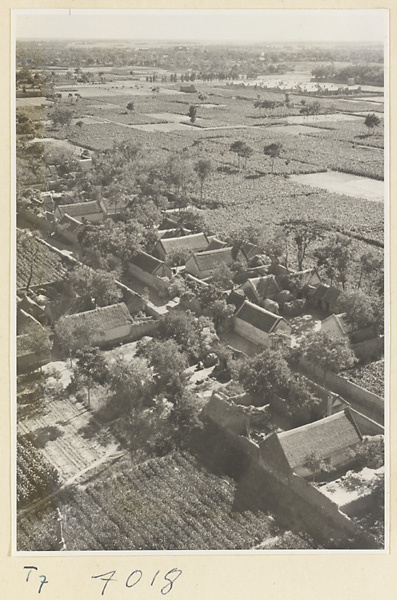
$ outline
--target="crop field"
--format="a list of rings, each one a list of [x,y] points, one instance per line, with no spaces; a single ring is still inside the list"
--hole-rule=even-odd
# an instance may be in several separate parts
[[[129,459],[125,458],[89,483],[66,492],[66,497],[60,497],[60,508],[64,521],[64,536],[68,550],[185,550],[248,549],[264,540],[283,533],[271,515],[261,512],[255,514],[251,512],[238,513],[232,512],[236,485],[233,480],[207,473],[191,455],[176,453],[162,458],[152,459],[138,466],[134,466]],[[18,520],[18,550],[49,550],[55,545],[56,507],[52,503],[34,513],[21,516]]]
[[[78,402],[72,396],[58,400],[44,400],[40,410],[23,418],[19,417],[18,426],[18,433],[28,437],[40,451],[48,462],[56,468],[62,482],[74,476],[117,448],[117,445],[108,432],[104,430],[100,432],[96,431],[95,425],[92,421],[92,414],[83,404]]]
[[[382,397],[383,397],[385,392],[384,387],[384,374],[385,364],[383,359],[343,372],[343,376],[354,383]]]
[[[326,221],[332,228],[378,242],[383,241],[383,209],[382,204],[293,181],[288,176],[323,173],[328,170],[368,178],[369,188],[372,180],[382,181],[384,176],[383,141],[383,124],[369,132],[364,125],[365,111],[374,112],[374,105],[364,98],[342,99],[336,97],[320,98],[290,95],[293,107],[282,106],[265,114],[253,106],[259,94],[262,100],[284,101],[285,93],[196,82],[196,89],[206,96],[200,100],[197,94],[179,93],[179,85],[169,85],[167,93],[153,93],[145,82],[138,83],[117,81],[117,90],[124,90],[122,94],[116,94],[116,82],[110,82],[104,87],[90,86],[101,93],[92,97],[84,97],[72,106],[77,115],[73,125],[52,135],[66,137],[75,144],[98,150],[109,148],[117,141],[124,140],[140,143],[145,153],[153,162],[165,160],[171,153],[182,153],[193,162],[201,158],[210,158],[213,163],[213,173],[205,183],[203,214],[210,227],[218,233],[257,223],[276,224],[288,217],[307,215]],[[236,155],[230,152],[230,144],[241,139],[254,150],[253,156],[238,168]],[[301,100],[310,103],[318,100],[322,111],[330,114],[305,120],[299,113]],[[273,161],[263,154],[263,146],[272,143],[282,143],[281,156]],[[188,122],[187,111],[193,102],[197,107],[197,119],[193,127]],[[126,106],[132,99],[135,110],[127,110]],[[300,124],[287,123],[295,118],[302,120]],[[84,123],[80,126],[75,125],[79,119]],[[131,91],[131,97],[125,94],[126,89]]]

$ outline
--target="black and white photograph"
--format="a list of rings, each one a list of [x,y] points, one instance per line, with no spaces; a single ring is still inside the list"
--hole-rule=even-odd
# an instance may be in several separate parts
[[[13,10],[13,175],[12,362],[14,554],[176,553],[384,553],[388,547],[389,227],[388,10],[351,10],[95,10]]]

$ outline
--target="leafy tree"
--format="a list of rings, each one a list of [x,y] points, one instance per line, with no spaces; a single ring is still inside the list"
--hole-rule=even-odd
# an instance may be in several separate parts
[[[76,356],[77,360],[74,368],[74,372],[76,379],[82,381],[86,388],[87,392],[87,397],[88,409],[91,405],[91,395],[92,385],[95,383],[103,384],[106,380],[108,373],[106,362],[101,351],[97,348],[89,347],[87,346],[76,352]]]
[[[92,344],[96,331],[90,323],[83,321],[77,323],[65,316],[59,319],[55,325],[55,334],[57,342],[62,349],[66,351],[70,361],[70,365],[72,366],[73,357],[76,351]]]
[[[198,403],[194,395],[189,391],[184,389],[181,395],[175,399],[170,415],[170,421],[172,425],[172,434],[171,439],[174,447],[179,450],[188,448],[193,433],[202,429],[202,423],[199,417]]]
[[[230,145],[230,151],[236,154],[238,158],[238,168],[240,168],[240,159],[243,157],[244,151],[246,144],[241,140],[237,140]]]
[[[383,265],[383,257],[371,250],[370,250],[360,255],[360,266],[359,279],[357,285],[358,289],[360,289],[364,281],[366,283],[370,291],[371,291],[375,283],[377,275],[382,271]]]
[[[247,167],[247,163],[248,159],[252,157],[254,153],[254,152],[253,148],[247,145],[244,145],[246,146],[242,149],[242,153],[241,155],[245,160],[244,166]]]
[[[57,105],[50,115],[50,118],[54,127],[65,127],[69,126],[73,118],[74,114],[73,110],[72,110],[58,106]]]
[[[200,200],[203,201],[203,190],[204,184],[212,172],[213,168],[211,160],[207,159],[199,159],[195,165],[194,169],[200,181]]]
[[[189,189],[194,179],[194,171],[191,163],[188,159],[184,158],[177,154],[170,156],[165,165],[164,172],[164,180],[166,184],[174,189],[178,206],[182,207],[183,203],[180,202],[185,199],[186,199]]]
[[[336,234],[330,238],[321,246],[314,251],[314,255],[317,259],[317,266],[323,269],[332,286],[335,281],[341,283],[343,289],[345,289],[353,264],[355,253],[352,239],[346,236],[340,234]]]
[[[48,329],[40,326],[31,326],[28,331],[28,335],[30,336],[30,344],[33,350],[37,360],[37,365],[42,371],[41,364],[42,360],[51,350],[52,346],[52,342],[50,338],[50,333]]]
[[[369,113],[366,117],[364,121],[364,125],[368,128],[368,132],[372,132],[372,131],[375,127],[379,127],[380,123],[380,118],[374,113]]]
[[[131,112],[135,110],[135,103],[132,101],[130,101],[127,105],[127,107],[126,105],[127,110]]]
[[[338,306],[341,311],[345,313],[345,317],[351,326],[353,330],[355,330],[379,324],[378,320],[383,321],[383,314],[379,315],[378,308],[378,302],[372,297],[359,290],[352,292],[346,292],[341,295],[338,300]]]
[[[154,369],[156,386],[158,392],[162,392],[169,397],[171,401],[175,401],[176,398],[180,397],[186,384],[186,378],[185,371],[188,365],[187,356],[180,348],[177,342],[171,338],[166,340],[153,340],[141,346],[139,350],[139,354],[143,355]]]
[[[197,107],[194,105],[190,105],[188,113],[189,119],[190,117],[190,121],[193,125],[195,123],[197,116]]]
[[[275,159],[280,157],[283,148],[282,144],[278,142],[279,143],[272,143],[268,145],[265,146],[263,151],[265,155],[270,157],[272,161],[272,174],[274,171],[274,163]]]
[[[212,323],[207,317],[197,317],[190,311],[174,311],[169,313],[160,320],[158,332],[160,337],[169,340],[175,340],[184,352],[191,354],[196,359],[201,359],[210,348],[206,347],[206,337],[203,332],[205,328],[213,329]]]
[[[327,371],[338,372],[343,369],[347,369],[352,367],[355,361],[355,356],[351,348],[349,343],[345,338],[335,337],[328,333],[323,331],[316,331],[308,334],[302,341],[299,349],[301,354],[306,360],[319,366],[324,370],[324,380]]]
[[[384,447],[384,441],[383,437],[380,438],[376,437],[375,439],[365,438],[361,445],[358,446],[354,453],[355,457],[358,462],[357,468],[362,468],[367,467],[371,469],[379,469],[384,463],[385,458]]]
[[[95,305],[104,306],[115,303],[121,298],[122,294],[116,283],[115,277],[112,273],[102,270],[95,270],[85,265],[81,265],[73,269],[67,276],[66,281],[73,289],[78,296],[89,295],[94,301]]]
[[[303,466],[310,470],[312,474],[312,482],[314,482],[317,474],[320,471],[327,471],[330,469],[330,465],[329,460],[322,458],[316,451],[312,451],[307,454],[304,460]]]
[[[229,266],[223,263],[215,268],[212,274],[211,279],[213,283],[223,289],[228,289],[232,287],[232,283],[233,273]]]
[[[180,266],[185,265],[188,259],[191,255],[191,251],[184,249],[178,249],[169,253],[167,259],[169,265],[174,266]]]
[[[301,376],[297,375],[292,375],[289,386],[288,393],[285,399],[287,403],[289,415],[297,426],[299,426],[316,420],[318,415],[317,410],[322,401],[314,395],[308,386],[307,380]]]
[[[286,234],[294,240],[296,246],[298,269],[300,272],[303,268],[304,261],[306,257],[308,248],[316,241],[320,234],[320,228],[318,223],[304,219],[297,219],[295,220],[291,219],[284,223],[283,228]]]
[[[251,396],[256,406],[262,406],[271,402],[274,396],[286,397],[288,393],[291,373],[286,360],[281,352],[267,349],[261,353],[243,362],[240,367],[238,373],[238,381]]]
[[[110,389],[114,394],[117,402],[127,406],[131,414],[138,409],[142,409],[152,396],[152,392],[154,383],[153,376],[148,366],[147,359],[135,357],[131,360],[128,360],[122,356],[118,356],[112,365],[110,370],[109,385]]]

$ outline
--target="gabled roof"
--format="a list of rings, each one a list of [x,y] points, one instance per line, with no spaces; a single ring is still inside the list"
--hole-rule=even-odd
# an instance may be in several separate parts
[[[249,278],[245,285],[249,284],[255,291],[258,296],[265,298],[272,295],[275,295],[281,291],[278,285],[274,275],[268,275],[261,277],[253,278]],[[260,293],[258,290],[258,284],[261,291]]]
[[[334,287],[323,284],[319,284],[313,293],[312,297],[320,301],[325,301],[331,304],[335,304],[338,299],[339,295],[341,294],[341,290]]]
[[[245,242],[240,245],[239,251],[243,254],[246,259],[247,260],[259,254],[261,254],[261,249],[256,245],[249,242]]]
[[[99,332],[103,331],[104,332],[132,323],[132,319],[126,305],[122,302],[120,303],[104,307],[99,307],[93,310],[71,315],[65,317],[69,323],[73,323],[76,326],[89,324]]]
[[[228,265],[232,264],[233,260],[231,246],[226,248],[222,248],[215,250],[206,251],[197,253],[194,254],[192,258],[196,263],[200,271],[207,271],[216,269],[219,265],[223,264]]]
[[[58,210],[62,217],[67,214],[72,217],[80,217],[88,215],[97,214],[103,214],[103,211],[99,205],[97,201],[90,201],[86,202],[82,202],[73,204],[65,205],[59,205]]]
[[[62,316],[67,315],[71,315],[92,309],[93,303],[90,297],[87,295],[74,298],[63,298],[55,300],[48,302],[45,309],[50,311],[52,320],[56,321]]]
[[[208,246],[208,241],[204,233],[193,234],[179,237],[171,238],[166,238],[158,240],[157,245],[161,245],[165,253],[168,254],[174,251],[179,250],[185,250],[194,252],[202,249],[204,250]]]
[[[178,237],[180,237],[187,234],[190,234],[190,230],[184,228],[180,226],[179,227],[168,229],[157,230],[158,235],[160,239]]]
[[[343,315],[341,315],[331,314],[330,316],[325,319],[321,321],[321,326],[322,328],[324,323],[325,324],[334,321],[344,335],[347,335],[348,331],[346,324],[343,319]]]
[[[71,233],[76,233],[79,229],[83,227],[83,224],[79,221],[73,217],[72,217],[68,214],[64,214],[62,218],[60,219],[59,223],[60,227],[61,225],[63,230],[69,231]]]
[[[280,321],[286,321],[283,318],[257,305],[245,300],[244,304],[240,307],[234,318],[238,318],[250,324],[263,332],[270,333]]]
[[[226,300],[227,304],[229,304],[234,305],[237,310],[241,307],[245,300],[245,296],[243,291],[240,287],[239,289],[232,290]]]
[[[288,276],[292,279],[298,280],[301,283],[309,283],[311,279],[315,274],[320,279],[321,279],[316,269],[317,268],[310,268],[300,271],[293,271],[289,272]]]
[[[214,236],[210,238],[209,239],[209,243],[206,249],[206,251],[216,250],[219,249],[223,248],[227,246],[226,242],[220,240]]]
[[[179,226],[177,221],[172,219],[168,217],[165,217],[162,222],[158,227],[159,230],[171,229],[175,228]]]
[[[17,289],[25,287],[30,277],[30,268],[32,261],[34,265],[33,274],[30,283],[31,286],[40,285],[61,280],[67,272],[69,264],[66,258],[62,258],[59,254],[51,249],[50,246],[40,239],[32,236],[32,243],[23,246],[23,234],[18,229],[17,234]]]
[[[351,447],[358,443],[362,440],[362,436],[349,409],[347,407],[345,410],[310,424],[288,431],[278,434],[279,441],[285,455],[292,469],[303,465],[308,455],[314,452],[324,459],[331,457],[334,453],[342,451]]]
[[[152,274],[161,266],[165,266],[164,262],[154,257],[153,256],[142,251],[139,251],[131,257],[130,262],[137,267],[146,272]]]

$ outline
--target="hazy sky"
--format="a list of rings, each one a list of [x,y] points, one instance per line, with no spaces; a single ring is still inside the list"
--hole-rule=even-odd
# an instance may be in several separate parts
[[[260,41],[352,41],[383,42],[387,34],[387,10],[211,10],[74,10],[59,10],[25,10],[13,11],[16,22],[16,33],[18,38],[133,39],[177,40]]]

